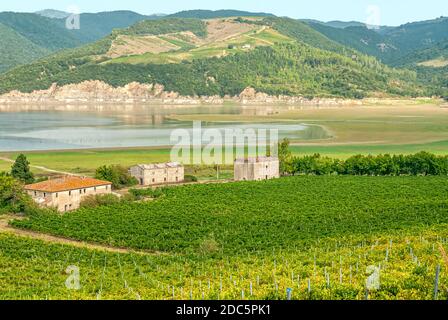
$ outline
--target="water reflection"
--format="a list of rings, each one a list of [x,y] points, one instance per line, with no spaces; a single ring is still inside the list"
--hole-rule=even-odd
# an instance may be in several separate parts
[[[19,151],[73,149],[124,147],[162,146],[172,145],[170,138],[172,130],[180,128],[191,129],[193,123],[172,120],[172,116],[181,115],[220,114],[234,114],[263,116],[278,113],[278,107],[270,107],[218,106],[157,106],[123,105],[73,105],[55,106],[30,105],[25,107],[9,106],[0,106],[0,151]],[[208,123],[203,127],[219,129],[223,131],[228,128],[253,129],[278,129],[280,138],[288,137],[293,140],[311,140],[328,138],[326,131],[318,126],[312,126],[291,122],[276,123]]]

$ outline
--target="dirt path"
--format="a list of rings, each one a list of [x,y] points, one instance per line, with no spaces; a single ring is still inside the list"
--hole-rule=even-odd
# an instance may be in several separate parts
[[[68,175],[77,176],[77,175],[72,173],[61,171],[50,169],[42,166],[30,165],[31,168],[39,169],[40,170],[51,173],[59,174],[64,175]],[[0,160],[3,161],[12,163],[16,162],[14,160],[4,157],[0,157]]]
[[[139,251],[123,248],[118,248],[110,246],[105,245],[93,244],[84,242],[46,234],[33,231],[18,229],[12,227],[7,223],[11,220],[17,219],[21,219],[19,217],[8,215],[4,216],[0,216],[0,233],[7,233],[12,234],[16,236],[30,238],[54,244],[58,244],[69,245],[75,247],[87,249],[104,251],[114,253],[132,253],[142,255],[166,255],[166,253],[159,252],[155,252]]]

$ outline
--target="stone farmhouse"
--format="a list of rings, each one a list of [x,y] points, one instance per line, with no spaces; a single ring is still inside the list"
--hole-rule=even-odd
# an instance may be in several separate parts
[[[130,174],[138,180],[140,185],[145,186],[165,184],[184,182],[184,166],[179,163],[161,163],[159,164],[143,164],[134,166],[130,168]]]
[[[278,178],[280,177],[279,168],[279,159],[276,157],[258,157],[254,158],[246,158],[236,159],[234,165],[234,181],[246,181],[265,180]]]
[[[28,185],[25,186],[25,190],[33,199],[37,203],[41,206],[57,208],[58,212],[65,212],[78,209],[83,198],[91,195],[112,194],[112,182],[104,181],[85,177],[69,176],[59,178]]]

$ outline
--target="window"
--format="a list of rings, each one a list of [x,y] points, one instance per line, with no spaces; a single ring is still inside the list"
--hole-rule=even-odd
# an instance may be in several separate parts
[[[44,192],[44,199],[47,195],[46,192],[45,194]]]
[[[94,186],[94,192],[98,191],[97,190],[96,186],[95,188]]]
[[[34,196],[37,196],[37,192],[35,190],[34,192]]]
[[[58,198],[58,193],[57,194],[56,192],[55,197]]]
[[[69,196],[73,195],[72,194],[71,190],[70,192],[69,190]]]
[[[79,190],[79,194],[82,194],[82,190]]]
[[[155,183],[155,179],[153,177],[152,182]]]
[[[86,189],[84,189],[84,194],[86,194]]]
[[[67,211],[68,210],[68,206],[66,205],[65,204],[64,211]]]

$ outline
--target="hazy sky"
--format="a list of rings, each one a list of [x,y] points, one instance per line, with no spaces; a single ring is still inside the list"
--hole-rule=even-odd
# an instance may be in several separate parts
[[[1,0],[0,5],[0,11],[12,11],[31,12],[48,8],[67,11],[67,9],[74,6],[79,8],[81,12],[91,12],[121,10],[132,10],[143,14],[164,13],[172,13],[183,10],[196,9],[235,9],[261,12],[269,12],[281,16],[287,16],[295,18],[306,18],[326,21],[333,20],[355,20],[368,23],[376,21],[383,25],[397,25],[414,21],[431,19],[441,16],[448,16],[448,0],[442,0],[220,0],[165,0],[161,1],[147,0],[23,0],[11,1]]]

